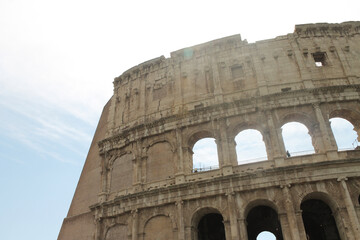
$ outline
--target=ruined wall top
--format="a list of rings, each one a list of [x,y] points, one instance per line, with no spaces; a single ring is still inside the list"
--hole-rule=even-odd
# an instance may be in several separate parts
[[[114,80],[114,92],[111,105],[107,137],[115,136],[134,127],[172,117],[178,119],[192,111],[240,101],[246,102],[272,95],[328,87],[345,86],[349,84],[358,82],[360,78],[360,22],[346,22],[338,24],[331,24],[325,23],[296,25],[294,33],[252,43],[242,40],[240,35],[234,35],[172,52],[170,58],[160,57],[142,63],[126,71]]]

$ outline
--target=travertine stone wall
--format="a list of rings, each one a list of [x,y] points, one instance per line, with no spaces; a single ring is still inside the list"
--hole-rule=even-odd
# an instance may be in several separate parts
[[[252,208],[266,205],[277,212],[283,239],[306,239],[300,204],[309,199],[321,200],[329,206],[333,214],[341,239],[360,239],[359,221],[360,213],[360,150],[339,152],[328,119],[339,116],[351,122],[358,133],[360,128],[360,109],[359,100],[360,78],[360,22],[348,22],[339,24],[315,24],[297,25],[294,33],[250,44],[236,35],[172,52],[170,58],[160,57],[143,63],[128,70],[114,80],[114,94],[105,107],[67,217],[64,222],[58,239],[130,239],[134,240],[153,239],[198,239],[197,228],[201,218],[209,213],[222,214],[226,239],[248,239],[246,218]],[[240,132],[247,129],[257,129],[263,136],[267,152],[267,161],[238,165],[234,138]],[[316,154],[287,158],[280,128],[285,124],[293,121],[299,122],[308,127]],[[216,138],[219,165],[219,169],[203,172],[193,172],[192,149],[196,141],[206,137]]]

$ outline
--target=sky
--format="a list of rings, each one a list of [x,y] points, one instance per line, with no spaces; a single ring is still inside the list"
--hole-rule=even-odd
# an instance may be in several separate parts
[[[177,1],[98,1],[64,0],[60,1],[48,0],[0,0],[0,165],[1,169],[0,182],[3,196],[0,201],[0,221],[1,239],[11,240],[26,239],[43,240],[56,239],[63,220],[67,213],[99,118],[103,107],[110,98],[113,91],[112,80],[128,69],[140,63],[163,55],[169,58],[170,52],[187,47],[238,33],[250,43],[259,40],[267,39],[293,32],[295,24],[359,20],[360,1],[356,0],[330,1],[234,1],[230,0],[214,1],[187,0]]]

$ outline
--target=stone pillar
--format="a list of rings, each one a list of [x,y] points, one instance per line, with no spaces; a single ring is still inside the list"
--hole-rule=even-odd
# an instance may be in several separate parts
[[[106,152],[104,157],[102,157],[101,166],[101,191],[98,195],[98,200],[99,202],[103,202],[106,201],[108,190],[108,181],[109,176],[108,174],[110,170],[108,164],[110,160],[106,155],[107,155]]]
[[[237,166],[238,164],[237,160],[236,145],[235,139],[233,137],[229,137],[229,135],[227,140],[228,146],[228,152],[230,160],[230,162],[233,166]]]
[[[297,223],[298,231],[300,235],[300,239],[306,239],[306,233],[303,221],[302,214],[302,210],[298,210],[300,211],[296,211],[295,214],[296,219]]]
[[[186,240],[191,239],[197,239],[197,230],[191,226],[186,226],[185,229],[185,238]]]
[[[132,240],[137,240],[138,238],[138,210],[136,209],[131,211],[132,217]]]
[[[133,185],[135,186],[135,190],[140,190],[141,180],[141,174],[142,156],[142,145],[141,141],[137,141],[135,147],[134,156],[135,154],[133,161]]]
[[[102,236],[101,238],[101,226],[102,222],[101,218],[98,218],[98,216],[95,220],[96,229],[95,234],[95,235],[94,239],[97,240],[101,240]]]
[[[223,173],[223,175],[229,175],[233,173],[232,166],[230,159],[229,150],[228,152],[229,147],[227,133],[227,128],[226,124],[225,119],[220,119],[218,122],[217,126],[217,130],[218,132],[216,140],[219,158],[219,164],[222,169]]]
[[[345,177],[341,177],[343,178],[337,178],[338,182],[340,182],[342,195],[344,198],[344,200],[346,208],[349,218],[351,226],[353,231],[353,235],[354,235],[356,239],[360,239],[359,221],[356,213],[355,208],[350,196],[346,182],[348,179]]]
[[[185,238],[185,228],[184,224],[183,209],[183,202],[184,201],[180,200],[175,203],[175,204],[177,208],[178,216],[178,230],[179,228],[178,235],[178,240],[184,240],[188,238]]]
[[[194,167],[193,166],[193,162],[192,158],[193,156],[193,152],[191,148],[189,147],[183,147],[182,150],[183,158],[184,162],[184,170],[187,174],[191,173]]]
[[[244,216],[244,212],[243,212],[245,207],[239,194],[236,194],[235,197],[235,204],[234,204],[236,208],[234,209],[239,209],[240,213],[240,218],[237,219],[238,224],[239,228],[238,227],[239,232],[240,240],[247,240],[248,238],[247,233],[247,229],[246,216]]]
[[[240,234],[239,233],[240,240],[246,240],[248,239],[247,234],[247,226],[246,219],[242,218],[240,218],[236,221],[238,221],[239,228]]]
[[[276,166],[281,166],[286,154],[285,148],[282,136],[282,132],[281,128],[277,129],[275,125],[273,115],[271,111],[267,111],[266,114],[268,128],[268,132],[270,139],[270,143],[272,144],[271,148],[274,150],[272,152],[273,156],[272,156],[275,162]]]
[[[185,175],[184,177],[185,171],[184,157],[183,150],[182,137],[182,133],[180,129],[178,127],[175,131],[176,135],[177,150],[178,158],[176,169],[175,178],[175,182],[178,183],[184,183],[185,181]]]
[[[297,220],[294,209],[291,194],[288,189],[292,186],[289,183],[288,185],[282,186],[281,186],[284,198],[284,200],[287,218],[288,220],[290,233],[292,237],[292,240],[298,240],[305,239],[306,234],[302,232],[301,235],[298,227]]]
[[[230,222],[230,230],[231,234],[230,238],[228,238],[226,239],[233,240],[237,240],[239,235],[238,231],[237,214],[237,209],[235,204],[234,197],[235,193],[233,192],[231,192],[226,194],[228,203],[229,214]]]
[[[291,232],[288,221],[286,213],[278,213],[278,217],[280,222],[283,238],[285,240],[289,240],[293,239],[291,237],[290,231]]]
[[[333,159],[337,157],[337,147],[331,143],[335,143],[335,140],[333,135],[331,129],[328,128],[323,116],[320,108],[318,103],[316,103],[312,105],[315,112],[316,117],[319,124],[319,126],[321,137],[323,143],[324,149],[323,151],[325,151],[329,159]],[[322,149],[319,150],[322,151]]]
[[[228,220],[223,220],[224,227],[225,233],[225,239],[233,239],[231,235],[230,221]]]

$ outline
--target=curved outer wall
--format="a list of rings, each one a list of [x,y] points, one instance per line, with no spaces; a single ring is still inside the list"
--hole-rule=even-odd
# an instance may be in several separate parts
[[[329,206],[333,214],[341,239],[360,239],[359,225],[360,209],[359,203],[360,187],[360,150],[339,151],[328,119],[335,117],[341,117],[351,122],[357,132],[360,128],[360,109],[359,100],[360,78],[360,22],[347,22],[340,24],[315,24],[297,25],[294,33],[250,44],[236,35],[172,52],[170,58],[159,57],[134,67],[114,79],[114,94],[104,109],[68,214],[63,223],[58,239],[107,239],[139,239],[198,239],[197,228],[200,219],[208,213],[219,213],[223,216],[226,239],[248,239],[246,220],[249,211],[258,206],[268,206],[277,212],[283,239],[307,239],[300,207],[302,202],[311,199],[321,200]],[[241,130],[256,129],[262,133],[269,160],[238,166],[234,138]],[[314,148],[315,154],[287,158],[281,132],[282,125],[292,121],[303,123],[309,130]],[[216,139],[219,163],[219,168],[211,171],[193,173],[192,148],[196,141],[205,137],[212,137]],[[315,65],[316,61],[322,63],[320,67]]]

